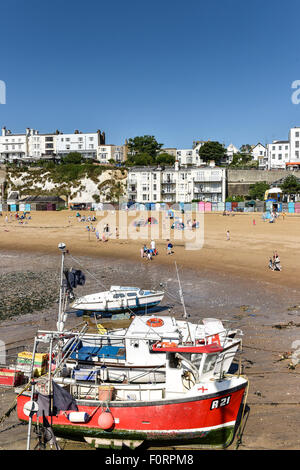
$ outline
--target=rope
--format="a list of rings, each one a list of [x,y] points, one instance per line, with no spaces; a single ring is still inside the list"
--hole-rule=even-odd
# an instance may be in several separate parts
[[[237,450],[239,446],[242,442],[243,426],[242,426],[245,413],[246,404],[247,400],[250,382],[248,381],[245,396],[243,406],[242,414],[240,423],[237,434],[237,441],[236,445],[235,450]]]

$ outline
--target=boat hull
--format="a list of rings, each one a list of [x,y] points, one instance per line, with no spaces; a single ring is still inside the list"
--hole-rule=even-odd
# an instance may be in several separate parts
[[[231,443],[234,436],[235,426],[247,383],[245,379],[229,389],[213,393],[200,395],[176,399],[166,399],[151,401],[101,402],[97,400],[89,401],[77,400],[78,410],[93,415],[88,423],[71,423],[62,411],[58,416],[51,417],[52,425],[55,435],[75,440],[85,440],[93,446],[100,447],[115,447],[113,443],[117,443],[116,447],[123,443],[135,447],[138,443],[145,442],[153,445],[156,441],[161,444],[178,443],[182,444],[195,443],[199,444],[206,448],[214,447],[219,448],[227,447]],[[113,418],[113,424],[109,430],[102,429],[99,424],[100,415],[108,408]],[[17,404],[18,416],[21,421],[29,420],[23,411],[25,403],[31,398],[22,394],[18,399]],[[34,416],[33,421],[37,420]]]
[[[119,312],[129,310],[137,311],[155,307],[160,303],[163,298],[164,293],[158,292],[132,298],[124,298],[116,300],[107,298],[106,300],[100,296],[94,295],[87,296],[83,298],[77,300],[72,303],[72,309],[77,310],[99,312]],[[114,294],[110,292],[110,296]]]

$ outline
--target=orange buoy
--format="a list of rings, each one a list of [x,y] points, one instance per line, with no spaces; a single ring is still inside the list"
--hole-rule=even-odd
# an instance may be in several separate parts
[[[111,429],[114,423],[114,419],[110,411],[110,410],[107,409],[101,413],[98,419],[98,425],[101,429],[106,430]]]
[[[159,327],[163,326],[164,323],[162,319],[158,318],[149,318],[151,319],[147,320],[146,324],[151,327]]]

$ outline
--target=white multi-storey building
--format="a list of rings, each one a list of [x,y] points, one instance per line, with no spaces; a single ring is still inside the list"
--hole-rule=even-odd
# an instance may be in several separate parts
[[[290,129],[289,134],[290,154],[289,161],[287,165],[292,167],[294,166],[299,168],[300,162],[300,129],[299,127],[295,127]]]
[[[268,151],[267,147],[262,144],[260,142],[258,143],[252,147],[251,153],[253,160],[258,161],[258,165],[259,169],[267,169],[268,167]]]
[[[256,161],[263,158],[267,156],[267,148],[263,145],[260,142],[252,147],[251,154],[254,160]]]
[[[12,162],[16,160],[22,160],[28,156],[28,137],[27,133],[25,134],[14,134],[9,130],[3,127],[1,132],[0,141],[0,162]]]
[[[200,157],[199,154],[200,147],[204,145],[205,141],[196,141],[198,142],[194,142],[193,147],[192,149],[177,149],[176,154],[176,159],[181,167],[194,166],[198,166],[203,165],[203,162]]]
[[[126,160],[127,156],[127,144],[119,146],[113,145],[99,145],[97,149],[97,159],[100,163],[105,164],[106,164],[113,160],[114,162],[118,163],[122,163]]]
[[[28,157],[32,159],[39,159],[45,156],[49,157],[56,154],[56,134],[39,134],[39,132],[35,130],[31,129],[28,135]]]
[[[268,169],[285,169],[287,164],[290,160],[290,142],[285,140],[274,140],[271,144],[267,144],[268,160]]]
[[[129,201],[139,202],[143,203],[150,202],[163,202],[170,203],[200,201],[215,202],[225,202],[226,187],[225,184],[226,180],[226,176],[224,168],[206,166],[202,167],[179,168],[179,164],[165,169],[149,167],[135,167],[130,169],[128,173],[128,197]]]
[[[96,159],[97,157],[97,151],[98,147],[101,143],[100,137],[101,135],[99,130],[95,133],[84,133],[76,131],[72,134],[67,134],[59,133],[56,137],[56,152],[58,156],[62,157],[66,155],[71,152],[76,152],[80,153],[83,157],[87,158]]]
[[[99,145],[105,145],[105,134],[100,132],[99,130],[95,133],[83,133],[76,131],[72,134],[64,134],[58,131],[54,133],[40,134],[38,130],[27,128],[25,134],[14,134],[3,126],[1,133],[0,140],[0,161],[5,162],[38,160],[44,157],[57,156],[62,157],[71,152],[80,152],[84,157],[96,159]],[[118,149],[116,146],[113,158],[118,161],[122,159],[121,150],[118,155]]]
[[[228,145],[226,150],[227,158],[228,163],[231,163],[233,159],[233,155],[237,153],[239,153],[239,149],[236,147],[232,144],[232,143]]]

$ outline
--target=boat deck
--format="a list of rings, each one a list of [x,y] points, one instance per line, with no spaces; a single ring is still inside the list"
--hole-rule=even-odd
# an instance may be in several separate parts
[[[82,346],[79,350],[72,353],[70,357],[72,359],[83,361],[92,361],[98,358],[101,359],[106,358],[120,360],[125,360],[125,348],[120,347],[116,346],[106,345],[101,347],[93,346]]]

